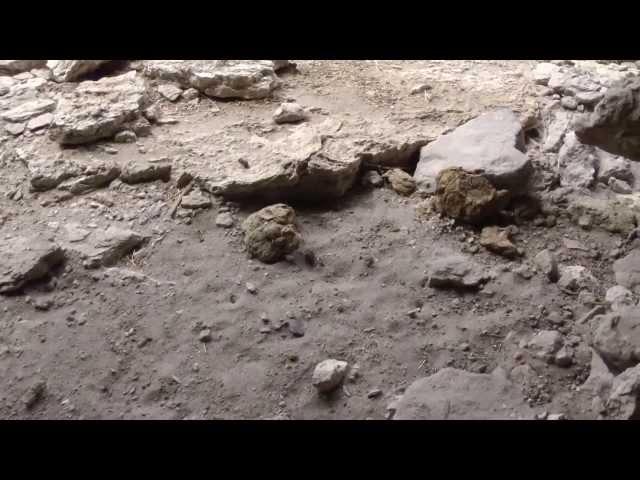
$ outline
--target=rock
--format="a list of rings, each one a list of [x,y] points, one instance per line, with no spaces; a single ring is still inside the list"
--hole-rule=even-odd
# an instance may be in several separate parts
[[[234,224],[234,220],[231,214],[227,212],[222,212],[217,215],[215,221],[216,225],[223,228],[231,228]]]
[[[26,125],[25,123],[7,123],[4,125],[4,129],[9,133],[14,136],[18,136],[20,135],[25,131]]]
[[[617,179],[633,184],[634,179],[629,160],[619,156],[612,155],[597,148],[599,160],[598,178],[603,184],[608,184],[611,178]]]
[[[29,120],[26,126],[28,130],[32,131],[36,131],[49,126],[53,120],[53,115],[50,113],[45,113]]]
[[[44,398],[46,394],[47,386],[46,382],[42,380],[39,380],[32,384],[29,388],[23,397],[23,402],[27,410],[31,410]]]
[[[565,346],[557,351],[554,358],[554,363],[558,366],[562,368],[566,368],[570,367],[573,363],[573,355],[571,349]]]
[[[12,75],[18,74],[23,72],[27,72],[33,69],[42,68],[46,66],[47,60],[0,60],[0,74],[5,75],[5,74]]]
[[[602,99],[596,106],[592,113],[580,117],[574,124],[576,134],[582,143],[597,146],[613,154],[618,155],[634,160],[640,160],[640,80],[637,76],[623,80],[609,88]]]
[[[345,378],[348,368],[348,362],[331,359],[320,362],[315,368],[312,378],[312,383],[319,393],[327,394],[339,387]]]
[[[382,186],[384,184],[384,180],[382,176],[378,172],[374,170],[369,170],[364,173],[362,179],[362,185],[366,187],[370,187],[369,186],[377,188]]]
[[[558,331],[552,330],[544,330],[537,333],[527,344],[527,348],[533,351],[539,358],[546,359],[551,357],[562,348],[564,342],[562,336]]]
[[[278,124],[291,123],[295,123],[306,120],[308,116],[304,108],[297,103],[293,102],[286,102],[281,104],[275,112],[273,116],[274,122]]]
[[[550,79],[552,75],[560,70],[558,66],[551,63],[546,62],[542,62],[537,65],[533,71],[533,77],[536,84],[544,86],[547,86]]]
[[[100,139],[112,137],[121,130],[126,130],[128,126],[140,118],[145,107],[146,97],[146,88],[144,82],[136,76],[136,72],[129,72],[123,75],[103,78],[97,81],[84,81],[79,84],[71,96],[62,97],[59,101],[55,116],[49,130],[50,138],[60,144],[71,145],[90,143]]]
[[[605,406],[607,417],[622,420],[638,420],[640,417],[640,365],[628,369],[613,379],[610,392]]]
[[[137,139],[137,137],[136,133],[130,130],[123,130],[125,131],[118,132],[114,137],[114,142],[119,143],[135,143]]]
[[[163,84],[158,87],[158,91],[163,97],[172,102],[177,101],[181,97],[183,92],[182,89],[171,84]]]
[[[445,368],[433,375],[414,381],[405,392],[390,408],[395,414],[393,420],[473,420],[531,418],[533,414],[519,390],[505,375],[498,371],[488,374],[478,374],[452,368]]]
[[[265,263],[275,263],[297,249],[301,242],[301,237],[295,225],[295,213],[292,208],[284,204],[276,204],[264,208],[250,215],[243,223],[244,239],[249,255]]]
[[[150,77],[178,83],[185,88],[194,88],[208,96],[216,98],[231,99],[235,98],[248,100],[268,97],[274,89],[280,86],[281,82],[275,72],[273,61],[253,60],[155,60],[145,62],[144,74]]]
[[[154,181],[159,180],[166,182],[170,180],[172,164],[143,161],[132,161],[123,166],[120,176],[120,180],[125,183],[130,184],[134,184]]]
[[[185,90],[182,92],[182,96],[183,100],[188,101],[194,100],[199,98],[199,91],[193,88],[188,88],[190,89]]]
[[[53,268],[65,261],[65,253],[60,246],[52,242],[44,240],[40,234],[30,237],[17,237],[3,241],[0,245],[0,258],[2,258],[2,265],[0,269],[0,295],[17,291],[29,283],[47,276]]]
[[[45,191],[55,188],[67,179],[81,175],[84,167],[75,162],[60,158],[51,159],[46,157],[25,156],[22,160],[26,165],[31,176],[30,187],[31,191]]]
[[[148,241],[149,237],[131,230],[122,229],[112,226],[105,230],[95,230],[86,240],[79,243],[68,240],[67,250],[78,255],[86,268],[97,268],[103,266],[112,266],[124,256]]]
[[[596,317],[599,322],[594,334],[593,347],[607,364],[611,368],[618,371],[634,366],[640,362],[640,314],[637,308],[624,308],[612,313]]]
[[[53,301],[50,299],[45,299],[39,298],[34,301],[33,305],[36,310],[44,311],[48,311],[53,305]]]
[[[617,260],[613,263],[613,270],[615,275],[615,279],[618,284],[631,290],[637,293],[640,293],[640,270],[640,249],[635,249],[624,257]]]
[[[436,193],[434,207],[440,213],[460,221],[473,224],[478,224],[499,213],[507,204],[509,197],[507,190],[496,190],[485,176],[472,174],[458,168],[444,170],[438,175],[436,183]]]
[[[58,187],[61,190],[68,191],[75,195],[81,195],[107,186],[120,175],[121,170],[117,165],[109,163],[95,163],[94,165],[89,164],[85,166],[81,176],[67,180],[59,184]]]
[[[573,291],[578,291],[582,289],[590,289],[597,286],[597,280],[593,276],[589,270],[582,266],[568,266],[562,268],[558,282],[558,286],[562,289]]]
[[[288,321],[288,330],[293,336],[297,338],[301,337],[305,335],[305,331],[304,324],[302,320],[297,318],[293,318]]]
[[[608,289],[605,295],[605,301],[610,304],[612,310],[616,311],[630,307],[635,304],[632,292],[626,288],[620,285],[616,285]]]
[[[48,60],[47,67],[52,71],[52,79],[57,82],[73,82],[78,80],[102,66],[111,60]]]
[[[248,292],[255,295],[258,291],[256,286],[252,283],[251,282],[247,282],[245,286]]]
[[[503,229],[493,226],[483,228],[480,238],[480,245],[495,253],[512,259],[520,256],[520,253],[515,245],[511,242],[511,230],[507,228]]]
[[[458,255],[452,255],[447,257],[437,259],[431,266],[429,276],[428,285],[433,288],[478,289],[490,279],[481,266],[466,257]]]
[[[557,103],[552,105],[544,110],[542,115],[545,134],[542,147],[542,151],[546,153],[557,152],[563,144],[564,138],[570,127],[572,118],[572,114],[561,108]]]
[[[562,97],[561,102],[560,101],[562,107],[568,110],[575,110],[578,108],[578,104],[577,100],[573,97],[565,96],[566,97]]]
[[[566,197],[569,204],[568,211],[573,221],[578,222],[583,216],[588,215],[591,219],[590,223],[606,230],[612,233],[628,233],[634,230],[637,222],[638,208],[632,201],[628,201],[624,197],[602,198],[597,198],[591,195],[586,195],[579,194]]]
[[[541,273],[545,275],[550,282],[554,282],[558,281],[559,277],[559,273],[557,260],[554,254],[550,250],[546,249],[538,253],[534,258],[534,262],[537,268]]]
[[[56,103],[54,100],[46,99],[38,99],[34,100],[28,100],[9,110],[3,112],[0,117],[7,122],[18,123],[26,122],[33,118],[52,111],[56,108]]]
[[[367,398],[372,399],[374,399],[380,397],[383,393],[381,389],[378,388],[370,390],[367,394]]]
[[[210,196],[205,192],[197,189],[182,197],[180,205],[182,208],[189,209],[202,209],[211,207],[212,204]]]
[[[575,98],[578,103],[590,107],[597,104],[604,96],[604,93],[600,92],[584,92],[576,92]]]
[[[203,343],[208,343],[212,341],[212,333],[210,329],[206,328],[202,330],[201,330],[198,337],[199,341]]]
[[[612,191],[619,194],[631,194],[632,190],[629,184],[621,180],[614,178],[610,178],[608,184]]]
[[[558,164],[560,168],[560,177],[562,186],[580,187],[588,188],[593,183],[598,163],[594,148],[580,143],[573,132],[565,135],[564,143],[560,149],[558,156]]]
[[[407,173],[402,170],[398,169],[392,169],[384,174],[384,178],[388,180],[392,188],[395,192],[406,196],[411,195],[415,191],[416,187],[416,183],[414,179]]]
[[[515,190],[521,189],[527,184],[533,170],[530,160],[524,152],[524,137],[519,119],[511,110],[497,110],[482,115],[457,128],[452,132],[423,147],[420,152],[420,158],[414,176],[417,184],[434,183],[443,170],[454,168],[459,168],[470,171],[482,171],[483,174],[495,188]]]

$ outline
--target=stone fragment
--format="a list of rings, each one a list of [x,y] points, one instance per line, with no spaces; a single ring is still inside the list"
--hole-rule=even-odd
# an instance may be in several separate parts
[[[297,249],[301,242],[301,237],[295,224],[295,213],[292,208],[284,204],[276,204],[264,208],[250,215],[243,223],[244,239],[249,255],[265,263],[273,263],[280,260]]]

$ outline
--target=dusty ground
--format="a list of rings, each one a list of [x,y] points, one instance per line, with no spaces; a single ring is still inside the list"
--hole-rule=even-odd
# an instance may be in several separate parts
[[[480,373],[528,362],[537,376],[520,384],[535,411],[561,412],[578,419],[588,414],[572,398],[588,372],[589,356],[577,354],[574,367],[560,368],[526,356],[516,361],[519,339],[549,325],[541,310],[571,309],[574,320],[588,310],[576,297],[563,293],[536,274],[529,281],[513,273],[515,267],[547,246],[561,247],[564,236],[588,245],[588,252],[563,249],[561,260],[573,259],[590,268],[606,288],[614,284],[606,255],[618,238],[599,231],[584,231],[560,218],[555,228],[522,224],[516,239],[526,252],[525,260],[510,261],[481,249],[473,258],[490,267],[506,266],[500,275],[477,295],[434,290],[424,284],[429,263],[445,254],[466,251],[473,228],[453,227],[438,217],[422,217],[415,212],[419,198],[402,198],[389,189],[364,190],[358,186],[343,199],[314,205],[294,203],[306,247],[314,252],[319,262],[311,267],[299,252],[290,260],[268,266],[246,258],[239,223],[263,204],[230,204],[236,226],[228,230],[214,224],[220,202],[191,219],[171,219],[169,213],[177,191],[174,181],[129,186],[121,184],[60,203],[42,206],[53,193],[25,194],[19,202],[0,196],[2,238],[17,231],[52,232],[69,222],[100,227],[116,224],[152,235],[152,242],[113,268],[90,271],[69,264],[50,281],[28,287],[24,294],[0,298],[0,418],[139,419],[385,419],[388,404],[412,382],[448,365]],[[273,99],[247,102],[221,102],[205,99],[192,109],[162,100],[162,109],[180,122],[154,128],[153,135],[130,145],[105,143],[73,150],[72,155],[110,156],[116,160],[193,153],[207,147],[207,139],[225,129],[263,131],[276,137],[287,126],[273,129],[271,115],[282,99],[291,98],[314,111],[312,123],[328,117],[387,121],[405,127],[429,123],[440,129],[453,128],[491,107],[508,106],[526,116],[535,111],[536,93],[530,74],[534,61],[298,61],[298,73],[283,73],[285,85]],[[309,381],[315,364],[326,358],[346,359],[359,372],[329,399],[319,397]],[[272,327],[292,318],[303,320],[305,336],[295,338],[284,328],[263,334],[265,315]],[[33,410],[25,410],[23,399],[33,382],[46,381],[46,395]],[[10,192],[23,182],[27,172],[4,170],[0,180],[0,190]],[[583,326],[569,320],[558,329],[567,335],[581,336]],[[202,325],[212,330],[212,342],[202,344],[197,335]],[[34,309],[34,300],[53,300],[48,312]],[[427,81],[433,89],[410,96],[412,87]],[[37,135],[20,141],[44,147],[47,141]],[[145,274],[134,279],[122,277],[123,268]],[[118,148],[114,156],[100,150],[105,144]],[[377,387],[383,394],[371,400],[366,394]],[[246,281],[257,286],[257,294],[247,292]],[[414,319],[407,312],[420,307]]]

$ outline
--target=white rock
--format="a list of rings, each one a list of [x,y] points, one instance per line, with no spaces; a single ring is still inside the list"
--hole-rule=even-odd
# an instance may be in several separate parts
[[[537,65],[533,71],[533,77],[536,84],[545,86],[548,85],[549,80],[553,74],[559,71],[560,67],[551,63],[543,62]]]
[[[312,385],[321,393],[328,393],[336,389],[341,384],[344,379],[348,369],[348,363],[345,361],[341,361],[333,359],[328,359],[319,363],[315,368],[312,378]]]
[[[281,104],[275,112],[273,116],[274,122],[279,124],[288,123],[296,123],[307,119],[308,116],[304,108],[297,103],[293,102],[286,102]]]
[[[582,266],[568,266],[561,269],[561,273],[558,282],[558,286],[563,289],[575,291],[583,289],[591,289],[597,285],[597,280],[593,276],[589,270]]]
[[[634,306],[634,300],[632,292],[626,288],[620,285],[616,285],[608,289],[605,296],[605,300],[610,304],[613,311],[616,311],[626,307]]]
[[[52,79],[57,82],[72,82],[77,80],[83,76],[94,71],[106,63],[111,61],[109,60],[48,60],[47,67],[52,71]]]

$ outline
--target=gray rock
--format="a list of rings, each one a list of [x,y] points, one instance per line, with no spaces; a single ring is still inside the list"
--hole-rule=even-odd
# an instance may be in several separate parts
[[[609,198],[597,198],[592,195],[575,194],[567,196],[567,200],[569,204],[568,211],[573,221],[578,222],[583,216],[587,215],[592,219],[591,223],[612,233],[622,233],[627,234],[635,229],[638,213],[638,208],[633,202],[621,197],[613,196]]]
[[[640,313],[636,307],[624,308],[612,313],[598,317],[598,326],[594,334],[593,346],[610,368],[620,371],[633,366],[640,362]]]
[[[188,88],[182,92],[182,96],[183,100],[188,101],[194,100],[199,98],[199,93],[197,89],[192,88]]]
[[[137,139],[137,137],[136,133],[130,130],[125,130],[118,132],[114,137],[114,142],[119,143],[135,143]]]
[[[576,134],[582,143],[596,146],[616,155],[620,155],[633,160],[640,160],[640,78],[634,77],[623,80],[610,88],[591,114],[581,116],[575,123]]]
[[[623,194],[628,194],[632,193],[632,189],[629,184],[621,180],[614,178],[610,178],[608,184],[610,188],[614,193]]]
[[[32,119],[27,123],[26,128],[31,131],[35,131],[49,126],[53,120],[53,115],[50,113],[45,113]]]
[[[597,280],[593,276],[589,270],[582,266],[568,266],[561,269],[558,285],[560,288],[572,291],[578,291],[582,289],[591,289],[597,287]]]
[[[136,76],[136,72],[130,72],[125,74],[113,77],[106,77],[97,81],[89,81],[81,82],[70,96],[62,97],[59,101],[55,116],[49,130],[49,135],[51,139],[61,144],[70,145],[90,143],[100,139],[111,137],[139,119],[145,106],[146,98],[146,88],[144,82]]]
[[[9,133],[14,136],[18,136],[24,133],[26,127],[26,123],[7,123],[4,125],[4,129]]]
[[[533,77],[536,84],[544,86],[547,86],[550,79],[552,75],[560,70],[560,67],[551,63],[545,62],[537,64],[533,72]]]
[[[75,195],[81,195],[107,186],[120,175],[121,170],[117,165],[109,163],[97,162],[93,164],[85,166],[81,175],[64,181],[58,185],[58,189],[70,192]]]
[[[78,80],[82,77],[98,69],[98,68],[111,61],[112,60],[49,60],[46,65],[52,72],[51,78],[57,82],[73,82]]]
[[[33,191],[45,191],[55,188],[67,179],[81,175],[85,167],[75,162],[61,158],[52,159],[47,157],[38,157],[31,155],[22,159],[26,165],[31,176],[30,183],[30,189]]]
[[[444,368],[435,374],[415,381],[408,387],[406,391],[390,408],[395,413],[394,420],[465,420],[514,419],[533,418],[533,413],[525,402],[520,390],[500,370],[489,374],[479,374],[451,368]]]
[[[68,238],[67,250],[71,253],[78,255],[86,268],[98,268],[102,266],[112,266],[123,257],[146,242],[150,238],[146,235],[133,231],[112,226],[105,230],[98,230],[93,232],[84,240],[80,242],[73,242]]]
[[[189,209],[198,209],[209,208],[212,204],[210,196],[205,192],[197,189],[186,195],[182,199],[180,205],[182,208]]]
[[[62,263],[65,259],[65,253],[59,245],[43,239],[41,235],[37,235],[30,237],[18,237],[8,240],[4,240],[0,246],[0,258],[2,258],[2,265],[0,269],[0,295],[17,291],[32,281],[38,280],[48,275],[51,269]]]
[[[574,97],[566,96],[561,98],[561,103],[562,107],[568,110],[576,110],[578,106],[578,102],[577,101]]]
[[[470,258],[459,255],[452,255],[447,257],[437,259],[431,266],[430,270],[428,283],[430,287],[437,288],[472,289],[478,289],[489,280],[489,276],[480,265],[473,262]]]
[[[640,270],[640,250],[635,249],[625,256],[617,260],[613,264],[613,270],[615,275],[615,279],[618,284],[631,290],[637,293],[640,293]]]
[[[158,91],[163,97],[172,102],[177,101],[181,97],[183,92],[182,89],[172,84],[163,84],[158,87]]]
[[[483,114],[422,148],[414,177],[417,182],[434,184],[439,173],[447,168],[458,167],[470,171],[482,170],[483,174],[496,188],[515,189],[521,188],[527,183],[532,172],[531,162],[524,153],[524,137],[519,119],[512,111],[503,109]]]
[[[605,301],[610,304],[612,310],[616,311],[630,307],[634,305],[634,300],[632,292],[626,288],[620,285],[616,285],[608,289],[605,295]]]
[[[348,362],[332,359],[328,359],[321,362],[315,367],[312,378],[312,383],[319,393],[329,393],[339,387],[344,380],[348,369]]]
[[[56,103],[54,100],[46,99],[38,99],[34,100],[28,100],[9,110],[3,112],[0,116],[4,121],[15,123],[23,123],[33,118],[52,111],[56,108]]]
[[[217,215],[215,221],[216,225],[223,228],[231,228],[234,224],[234,220],[232,216],[229,212],[222,212]]]
[[[607,184],[611,178],[618,179],[633,184],[634,177],[629,160],[619,156],[612,155],[597,148],[599,161],[598,178],[600,182]]]
[[[284,204],[276,204],[264,208],[250,215],[243,223],[244,239],[249,255],[265,263],[273,263],[280,260],[297,249],[301,242],[301,237],[295,225],[295,213],[292,208]]]
[[[285,102],[280,105],[273,115],[274,122],[278,124],[291,123],[295,123],[306,120],[308,116],[304,108],[297,103],[293,102]]]
[[[134,184],[160,180],[167,183],[170,179],[172,166],[171,164],[160,162],[136,161],[131,161],[124,166],[120,175],[120,180],[125,183]]]
[[[565,136],[564,142],[558,154],[558,164],[560,168],[560,177],[562,186],[579,187],[587,188],[591,186],[594,180],[598,162],[596,154],[593,147],[581,144],[572,131]]]
[[[12,75],[18,74],[24,72],[34,69],[38,68],[42,68],[46,66],[46,60],[0,60],[0,74],[5,75],[5,74]]]
[[[377,188],[382,186],[384,184],[384,180],[382,176],[378,172],[374,170],[369,170],[364,173],[362,179],[362,186],[369,186]]]
[[[576,93],[575,98],[578,103],[587,106],[592,106],[596,104],[604,97],[604,93],[600,92],[587,92],[581,91]]]
[[[556,353],[554,357],[554,363],[558,366],[564,368],[570,367],[573,363],[573,354],[570,348],[565,346],[559,349]]]
[[[527,348],[531,350],[540,358],[547,358],[552,356],[561,349],[564,343],[563,337],[558,331],[552,330],[544,330],[537,333],[527,344]]]
[[[550,282],[554,282],[558,281],[559,277],[559,273],[557,260],[554,254],[550,250],[546,249],[538,253],[534,258],[534,262],[538,270],[545,275]]]
[[[544,135],[542,151],[546,153],[557,152],[563,144],[564,138],[570,127],[572,118],[572,114],[563,109],[556,103],[545,109],[542,114],[544,130]]]
[[[640,419],[640,365],[628,369],[613,379],[609,396],[605,406],[607,417],[621,420]]]

